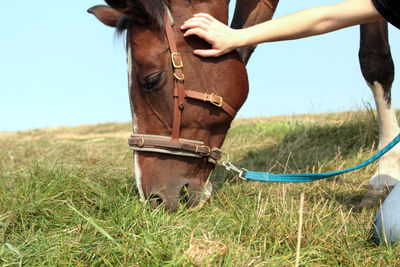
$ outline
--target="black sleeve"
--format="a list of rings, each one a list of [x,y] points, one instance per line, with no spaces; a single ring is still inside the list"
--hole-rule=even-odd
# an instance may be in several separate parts
[[[378,12],[390,23],[394,25],[396,27],[400,29],[400,0],[372,0],[373,3]]]

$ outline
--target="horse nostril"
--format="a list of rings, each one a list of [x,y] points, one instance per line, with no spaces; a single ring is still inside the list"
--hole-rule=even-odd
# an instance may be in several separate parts
[[[164,204],[163,198],[159,195],[155,194],[152,194],[148,199],[148,200],[150,204],[153,208],[157,208],[157,207],[162,205],[163,204]]]

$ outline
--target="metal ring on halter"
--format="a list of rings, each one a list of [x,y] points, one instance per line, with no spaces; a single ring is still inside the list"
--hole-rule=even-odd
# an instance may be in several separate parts
[[[141,137],[139,138],[140,142],[136,145],[139,147],[143,147],[145,142],[144,138]]]
[[[223,164],[227,162],[229,162],[229,154],[223,151],[221,151],[221,157],[217,162],[219,165],[224,166]],[[226,157],[226,159],[224,160],[222,160],[225,155]]]
[[[183,73],[182,72],[182,77],[179,77],[175,72],[174,74],[175,78],[180,81],[184,81],[185,77]]]
[[[203,145],[200,147],[205,148],[209,151],[205,153],[200,153],[201,155],[206,157],[210,155],[211,151],[211,148],[207,146]]]
[[[201,155],[206,157],[210,155],[211,152],[211,148],[205,145],[196,145],[195,153],[199,153]],[[205,153],[199,152],[199,148],[205,148],[209,151]]]

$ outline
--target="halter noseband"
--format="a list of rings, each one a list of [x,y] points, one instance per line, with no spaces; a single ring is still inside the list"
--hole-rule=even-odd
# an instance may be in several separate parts
[[[222,97],[211,93],[211,94],[189,90],[185,90],[184,85],[184,81],[185,77],[183,71],[183,64],[181,54],[178,52],[169,14],[169,9],[165,16],[165,30],[171,54],[171,60],[173,69],[174,81],[174,85],[173,98],[174,102],[172,130],[172,137],[155,135],[139,134],[132,134],[128,142],[131,149],[135,151],[143,151],[160,153],[199,158],[207,157],[209,162],[214,164],[221,159],[222,153],[219,148],[211,148],[200,141],[179,138],[180,134],[181,117],[186,98],[208,102],[222,109],[234,119],[237,112],[234,108],[224,101]]]

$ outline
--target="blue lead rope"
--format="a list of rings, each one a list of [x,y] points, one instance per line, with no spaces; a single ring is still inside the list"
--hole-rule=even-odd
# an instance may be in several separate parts
[[[370,164],[375,161],[381,157],[391,149],[398,143],[400,142],[400,133],[386,146],[382,149],[376,154],[367,160],[353,167],[338,171],[326,173],[318,173],[296,174],[277,174],[265,172],[247,171],[247,169],[242,177],[247,180],[265,182],[310,182],[318,180],[357,170],[366,166]]]

